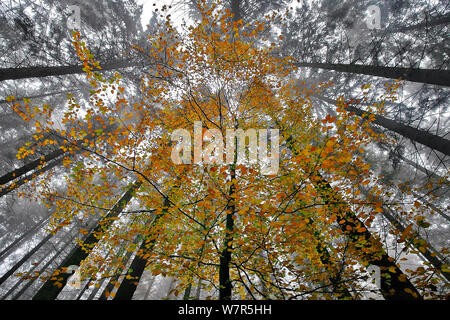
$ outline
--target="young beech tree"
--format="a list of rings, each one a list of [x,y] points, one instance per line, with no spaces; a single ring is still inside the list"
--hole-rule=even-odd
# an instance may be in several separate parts
[[[77,144],[84,156],[80,162],[65,158],[64,164],[72,173],[65,175],[65,190],[58,189],[49,183],[39,189],[42,199],[53,199],[56,207],[51,226],[58,228],[60,222],[76,218],[69,214],[76,207],[88,211],[94,208],[108,208],[112,202],[101,199],[131,186],[132,180],[139,184],[133,195],[138,210],[126,210],[114,219],[126,224],[131,214],[134,219],[125,233],[110,223],[95,229],[95,240],[84,246],[82,275],[92,281],[114,276],[100,271],[106,269],[123,270],[125,281],[115,280],[118,299],[131,299],[145,267],[155,276],[160,275],[174,277],[173,293],[177,296],[201,283],[211,298],[298,299],[351,299],[361,297],[366,291],[367,268],[373,265],[380,267],[382,278],[380,292],[387,299],[420,299],[426,290],[425,280],[417,283],[388,254],[378,236],[378,227],[374,220],[382,212],[380,203],[361,200],[354,186],[366,184],[374,177],[362,154],[369,143],[386,139],[369,128],[370,121],[351,116],[343,107],[337,109],[336,117],[316,118],[309,98],[315,91],[297,84],[294,74],[296,68],[289,59],[282,59],[273,54],[277,44],[268,44],[264,31],[270,23],[270,18],[243,29],[241,20],[233,18],[229,10],[221,10],[217,3],[207,8],[200,3],[201,19],[194,26],[184,26],[180,34],[174,29],[168,15],[159,35],[149,36],[147,49],[136,48],[158,63],[142,77],[139,94],[122,86],[119,73],[107,80],[98,72],[101,68],[82,41],[79,33],[74,31],[74,43],[92,89],[91,104],[82,109],[74,98],[61,121],[62,128],[56,128],[51,121],[41,121],[38,131],[54,130],[68,141],[77,141],[89,133],[102,138]],[[258,151],[274,156],[280,147],[278,172],[263,175],[264,161],[239,161],[236,155],[227,161],[219,148],[218,136],[226,137],[227,129],[278,129],[281,135],[277,146],[275,133],[269,134],[267,148]],[[216,163],[173,164],[170,154],[178,141],[171,141],[170,134],[177,129],[185,129],[193,133],[196,120],[203,124],[197,143],[203,144],[203,154],[190,154],[204,159],[215,159]],[[129,271],[122,262],[101,258],[102,248],[118,246],[128,242],[127,250],[137,252]],[[109,131],[89,125],[97,113],[116,127]],[[64,125],[79,123],[81,109],[86,123],[82,132],[64,130]],[[387,88],[386,98],[394,96],[398,85]],[[246,139],[230,138],[225,143],[245,144]],[[140,101],[131,104],[130,95],[139,97]],[[26,109],[20,109],[28,119],[32,119]],[[140,246],[135,240],[137,235],[142,239]],[[113,174],[115,179],[101,178]],[[252,149],[251,140],[245,150]],[[382,112],[380,107],[372,112]]]

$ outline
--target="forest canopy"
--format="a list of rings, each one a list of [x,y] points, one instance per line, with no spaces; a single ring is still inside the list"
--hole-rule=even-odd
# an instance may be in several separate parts
[[[136,300],[159,299],[190,300],[440,300],[449,299],[449,155],[449,4],[445,1],[319,1],[253,0],[139,1],[80,1],[26,0],[0,3],[0,95],[0,297],[9,300]]]

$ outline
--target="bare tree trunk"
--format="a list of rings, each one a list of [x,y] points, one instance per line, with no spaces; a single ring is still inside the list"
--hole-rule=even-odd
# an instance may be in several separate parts
[[[63,157],[61,157],[51,162],[51,163],[40,169],[35,171],[31,174],[24,176],[23,177],[7,186],[7,187],[0,189],[0,197],[1,197],[15,190],[21,186],[35,178],[35,177],[40,175],[61,164],[63,160]]]
[[[151,277],[151,278],[149,282],[148,289],[147,287],[146,293],[144,297],[144,300],[148,300],[152,288],[156,277],[152,276]]]
[[[175,283],[175,280],[172,276],[169,281],[169,286],[167,291],[166,298],[168,300],[170,298],[171,292],[173,288]]]
[[[66,66],[46,67],[34,67],[12,68],[6,68],[0,69],[0,81],[9,80],[22,79],[35,78],[39,78],[51,76],[57,76],[73,74],[79,74],[84,73],[83,69],[84,65],[70,65]],[[101,65],[102,69],[95,71],[99,72],[134,66],[138,66],[140,64],[138,63],[126,60],[116,60]]]
[[[13,275],[15,271],[21,267],[27,260],[31,258],[31,256],[35,253],[45,244],[53,237],[53,234],[49,234],[44,238],[30,251],[23,257],[9,270],[0,278],[0,285],[5,281],[12,275]]]
[[[35,225],[29,230],[27,231],[21,236],[15,240],[3,250],[0,253],[0,259],[4,260],[4,256],[7,256],[16,245],[24,239],[26,239],[30,237],[32,233],[42,226],[47,219],[52,215],[50,214],[42,219]]]
[[[430,148],[441,152],[446,155],[450,156],[450,140],[441,137],[430,133],[426,131],[411,127],[389,119],[379,115],[375,115],[369,112],[367,112],[349,104],[346,108],[349,112],[352,112],[361,117],[370,116],[376,117],[373,123],[381,126],[387,129],[397,133],[416,142],[418,142]],[[337,101],[323,97],[324,96],[317,96],[321,99],[329,103],[336,104]]]
[[[72,239],[69,236],[69,239],[53,256],[39,271],[39,275],[40,274],[45,271],[48,267],[66,248],[70,243]],[[33,283],[36,279],[32,279],[34,280],[30,280],[17,294],[16,293],[12,299],[13,300],[17,300]]]
[[[31,162],[0,177],[0,185],[4,185],[11,182],[16,179],[35,169],[39,166],[45,163],[55,159],[59,157],[66,152],[61,149],[60,148],[38,159]]]
[[[136,254],[130,267],[132,271],[130,275],[132,279],[125,278],[120,285],[114,297],[114,300],[131,300],[144,271],[147,263],[147,260],[140,255]],[[141,249],[144,254],[151,252],[153,248],[156,243],[156,237],[149,240],[145,239],[138,250],[138,253]],[[156,215],[156,216],[149,228],[152,230],[158,222],[161,217],[166,213],[170,205],[169,197],[165,197],[163,205],[163,210],[161,214]]]
[[[25,280],[26,279],[21,278],[8,290],[6,294],[5,294],[0,298],[1,300],[5,300],[7,296],[8,296],[16,290]],[[26,271],[30,274],[44,261],[47,256],[48,255],[42,255],[42,256],[38,262],[34,263],[31,269],[30,269]]]
[[[230,202],[227,206],[226,213],[226,220],[225,233],[223,245],[223,250],[220,256],[219,275],[219,300],[231,300],[232,296],[232,283],[230,278],[230,274],[231,254],[233,249],[232,242],[233,244],[234,217],[236,209],[233,199],[235,192],[235,188],[232,183],[229,190]],[[234,164],[230,165],[231,177],[232,182],[235,177],[235,173],[236,155]]]
[[[330,208],[337,217],[337,221],[343,233],[347,236],[351,243],[361,247],[360,254],[360,258],[363,264],[368,265],[374,265],[380,267],[381,281],[381,286],[380,291],[386,300],[413,300],[422,299],[419,293],[406,276],[387,254],[379,240],[373,237],[364,224],[340,197],[326,180],[321,176],[319,172],[315,172],[310,179],[319,195]],[[287,145],[295,155],[297,153],[294,144],[293,137],[290,135],[286,141]]]
[[[113,221],[110,219],[118,216],[133,197],[134,193],[138,190],[142,183],[141,181],[137,181],[129,187],[129,188],[121,198],[111,210],[93,230],[84,242],[84,244],[93,247],[99,242],[96,234],[101,234],[103,228],[107,228],[112,225]],[[62,285],[59,289],[49,278],[44,284],[33,298],[33,300],[55,300],[65,285],[70,275],[66,273],[63,273],[59,276],[63,279],[59,281]],[[58,269],[66,268],[72,265],[80,265],[83,260],[87,258],[88,254],[81,246],[77,245],[73,253],[70,254],[61,264]]]
[[[114,289],[116,283],[115,283],[113,279],[110,279],[110,280],[103,291],[100,297],[99,296],[99,300],[107,300],[109,293],[111,293]],[[133,252],[132,251],[125,253],[125,257],[124,259],[125,263],[123,268],[119,268],[115,271],[119,276],[125,268],[126,263],[128,262],[133,254]],[[137,245],[140,241],[139,237],[135,237],[137,238],[132,242]]]
[[[421,244],[426,244],[427,247],[422,251],[419,250],[424,257],[433,265],[433,267],[449,281],[450,281],[450,272],[444,270],[443,267],[444,263],[440,259],[435,256],[438,252],[424,239],[417,233],[414,238]],[[383,212],[382,213],[385,218],[397,229],[402,232],[406,229],[395,217],[392,212],[389,208],[382,208]],[[373,195],[369,195],[368,191],[361,186],[359,188],[365,196],[369,199],[374,199],[376,202],[381,200]],[[412,245],[418,249],[417,245],[415,241],[411,241]]]
[[[428,16],[427,15],[426,21],[422,22],[409,26],[398,26],[393,28],[389,31],[387,32],[404,32],[414,30],[424,29],[441,25],[446,25],[450,24],[450,15],[448,14],[443,16],[434,17],[433,16],[431,20],[428,20]]]
[[[341,72],[375,76],[393,79],[401,79],[415,82],[445,86],[450,86],[450,70],[426,69],[405,68],[395,67],[388,67],[369,65],[345,64],[319,63],[297,62],[293,65],[300,67],[305,67],[331,70]]]
[[[66,93],[70,91],[71,92],[81,91],[80,90],[80,89],[70,89],[66,90],[50,92],[43,94],[36,95],[25,97],[16,98],[17,102],[18,101],[25,99],[34,99],[41,98],[49,96],[57,95]],[[0,100],[0,104],[8,103],[8,101],[6,100]]]
[[[202,280],[200,277],[198,280],[196,291],[195,299],[198,300],[200,299],[201,290],[202,284]]]

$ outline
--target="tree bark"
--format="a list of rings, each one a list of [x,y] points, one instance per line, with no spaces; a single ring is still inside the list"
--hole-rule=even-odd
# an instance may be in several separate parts
[[[420,241],[417,242],[428,245],[427,246],[424,251],[425,252],[419,250],[424,257],[433,265],[433,267],[449,281],[450,281],[450,272],[446,271],[442,268],[444,264],[440,259],[436,257],[437,251],[424,239],[417,233],[414,238]],[[402,232],[406,229],[395,217],[390,209],[386,208],[382,208],[383,212],[382,213],[385,218],[397,229]],[[373,199],[378,202],[380,200],[372,195],[369,195],[368,191],[360,186],[359,188],[365,196],[369,199]],[[412,241],[413,246],[414,246],[418,249],[414,241]]]
[[[18,243],[24,239],[29,237],[33,232],[41,226],[42,226],[45,221],[52,215],[50,214],[42,219],[29,230],[24,233],[24,234],[15,240],[3,250],[0,253],[0,258],[2,262],[4,260],[3,256],[7,255],[17,244]]]
[[[0,69],[0,81],[9,80],[23,79],[34,78],[39,78],[51,76],[57,76],[73,74],[80,74],[85,72],[81,69],[85,66],[81,65],[69,65],[67,66],[60,66],[50,67],[38,66],[34,67],[12,68],[4,68]],[[135,62],[124,60],[116,60],[101,65],[102,69],[94,70],[99,72],[134,66],[140,65]]]
[[[315,172],[310,179],[319,195],[335,214],[341,230],[347,236],[351,243],[357,247],[361,247],[360,254],[360,259],[364,265],[374,265],[380,267],[381,280],[381,286],[380,291],[386,300],[413,300],[422,299],[418,291],[404,274],[388,255],[379,241],[373,237],[364,224],[346,204],[334,190],[328,182],[321,176],[319,172]],[[288,146],[294,154],[298,153],[296,152],[292,135],[286,141]]]
[[[397,133],[413,141],[418,142],[434,150],[439,151],[446,155],[450,156],[450,140],[441,137],[430,133],[426,131],[422,130],[391,120],[379,115],[374,115],[371,113],[360,109],[351,105],[346,106],[347,111],[354,113],[360,117],[371,116],[373,115],[375,119],[373,123],[381,126],[387,129]],[[332,104],[337,104],[337,101],[321,96],[317,96],[322,100]]]
[[[144,255],[152,251],[156,243],[156,237],[153,237],[149,239],[144,239],[137,253],[134,258],[130,268],[133,271],[130,273],[131,279],[124,278],[117,291],[114,297],[114,300],[131,300],[144,271],[147,264],[147,260],[143,258]],[[159,219],[166,214],[170,205],[171,205],[168,197],[165,197],[163,205],[162,213],[157,215],[150,226],[150,230],[154,229],[155,225],[158,223]],[[141,251],[143,254],[141,255],[137,254]]]
[[[49,234],[44,238],[30,251],[9,270],[0,278],[0,285],[7,280],[10,276],[14,274],[14,272],[22,266],[27,260],[31,258],[31,256],[35,253],[45,244],[52,238],[53,234]]]
[[[52,262],[66,249],[67,245],[69,245],[71,240],[70,236],[69,239],[53,256],[39,271],[39,275],[40,274],[45,271]],[[36,279],[32,279],[34,280],[31,280],[22,287],[19,292],[14,295],[12,299],[12,300],[16,300],[20,298],[20,297],[33,283]]]
[[[396,79],[400,79],[415,82],[445,86],[450,86],[450,70],[428,69],[405,68],[397,67],[388,67],[369,65],[345,64],[319,63],[297,62],[293,65],[300,67],[305,67],[331,70],[348,73],[376,76],[385,78]]]
[[[138,190],[142,183],[141,181],[135,181],[106,216],[94,229],[89,235],[84,242],[84,244],[93,247],[99,242],[97,235],[102,233],[102,230],[107,228],[112,225],[113,221],[110,219],[117,217],[123,210],[132,198],[135,192]],[[66,283],[70,275],[66,273],[61,273],[60,276],[63,279],[59,282],[63,285],[59,288],[53,284],[53,281],[47,280],[34,297],[33,300],[54,300],[62,290]],[[83,260],[87,258],[88,254],[81,246],[77,245],[73,253],[70,254],[61,264],[58,269],[66,268],[72,265],[79,266]]]

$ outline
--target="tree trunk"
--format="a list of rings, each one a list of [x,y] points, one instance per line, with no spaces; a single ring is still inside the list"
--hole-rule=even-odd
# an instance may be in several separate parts
[[[336,263],[332,260],[328,250],[321,240],[320,234],[314,229],[314,235],[317,240],[316,251],[319,253],[321,262],[325,266],[327,273],[327,277],[333,288],[332,293],[337,296],[338,299],[350,300],[354,299],[351,294],[345,285],[342,281],[340,275],[340,271]],[[310,218],[310,224],[314,223]]]
[[[190,283],[185,290],[183,297],[183,300],[190,300],[190,296],[192,288],[192,286]]]
[[[0,81],[9,80],[22,79],[35,78],[39,78],[51,76],[57,76],[73,74],[80,74],[85,72],[81,69],[85,66],[81,65],[70,65],[66,66],[44,67],[40,66],[34,67],[12,68],[6,68],[0,69]],[[117,60],[105,64],[101,64],[102,70],[94,70],[99,72],[134,66],[140,65],[138,63],[125,60]]]
[[[108,294],[112,292],[113,291],[115,286],[115,283],[112,278],[110,280],[103,291],[100,297],[99,296],[99,300],[107,300],[108,296]],[[134,252],[127,252],[125,255],[125,260],[124,258],[125,263],[123,268],[118,268],[116,271],[117,274],[121,274],[122,272],[125,268],[126,263],[129,261],[133,253]],[[137,238],[133,241],[134,244],[138,244],[139,242],[139,237],[135,237]]]
[[[233,15],[233,21],[236,22],[240,20],[241,20],[241,12],[240,8],[241,0],[231,0],[231,12]]]
[[[144,271],[147,263],[147,260],[143,258],[144,255],[151,252],[156,243],[156,238],[151,238],[150,240],[144,239],[133,260],[131,264],[130,269],[133,271],[130,273],[131,279],[124,278],[119,287],[114,297],[114,300],[131,300]],[[168,197],[165,197],[163,205],[163,209],[162,213],[157,215],[150,226],[150,230],[152,230],[159,220],[168,210],[170,203]],[[142,250],[142,255],[137,254]]]
[[[202,285],[202,280],[200,277],[198,280],[196,291],[195,298],[196,300],[200,300],[201,291]]]
[[[388,67],[369,65],[345,64],[319,63],[297,62],[293,65],[300,67],[307,67],[312,68],[332,70],[340,72],[376,76],[385,78],[406,80],[415,82],[445,86],[450,86],[450,70],[428,69],[403,68],[397,67]]]
[[[39,271],[39,275],[40,274],[45,271],[48,267],[66,248],[70,243],[71,242],[71,238],[69,236],[69,239],[53,256]],[[21,290],[13,296],[12,300],[17,300],[33,283],[36,279],[33,279],[23,286]]]
[[[156,277],[152,276],[151,277],[151,278],[149,282],[148,287],[146,291],[146,293],[144,297],[144,300],[148,300],[148,298],[150,295],[150,293],[154,283]]]
[[[424,29],[441,25],[446,25],[450,24],[450,15],[444,15],[446,16],[434,17],[433,16],[432,20],[428,21],[428,15],[426,21],[422,22],[409,26],[399,26],[392,28],[390,32],[402,32],[421,29]]]
[[[226,219],[225,234],[223,246],[223,250],[220,257],[219,274],[219,300],[231,300],[232,296],[232,285],[230,277],[230,268],[232,248],[234,225],[234,216],[236,209],[233,198],[235,194],[235,188],[233,183],[230,187],[229,194],[230,199],[227,206],[226,215]],[[231,176],[231,182],[235,177],[235,167],[236,161],[230,166]]]
[[[417,242],[428,245],[427,246],[424,251],[420,251],[423,256],[433,265],[433,267],[449,281],[450,281],[450,272],[446,271],[442,268],[444,264],[440,259],[436,257],[437,251],[424,239],[417,233],[414,238],[420,241]],[[395,228],[404,233],[405,228],[395,217],[390,209],[386,208],[382,208],[383,210],[382,214]],[[363,188],[360,185],[359,188],[362,192],[369,200],[373,199],[376,201],[381,201],[377,198],[372,195],[369,195],[368,191]],[[418,249],[417,244],[415,244],[415,241],[412,241],[412,245]]]
[[[422,299],[418,291],[406,277],[402,279],[401,275],[406,276],[388,255],[379,241],[373,237],[364,224],[356,215],[345,203],[326,180],[321,176],[319,172],[315,172],[310,179],[319,195],[335,214],[339,225],[342,231],[348,238],[353,245],[361,247],[360,254],[360,259],[364,265],[374,265],[380,267],[381,283],[380,291],[386,300],[401,300]],[[295,155],[297,152],[291,135],[286,141],[287,145]]]
[[[380,291],[386,300],[400,300],[421,299],[420,294],[407,278],[403,279],[399,276],[404,274],[388,255],[383,248],[379,240],[375,239],[365,226],[363,222],[351,210],[337,194],[328,182],[317,172],[311,179],[317,191],[326,204],[330,206],[336,214],[338,223],[342,231],[349,239],[352,244],[361,247],[361,254],[360,258],[365,265],[374,265],[380,267],[381,281],[381,286]]]
[[[43,94],[36,95],[25,97],[20,97],[15,99],[15,100],[20,101],[24,99],[35,99],[50,96],[61,94],[69,92],[69,88],[68,90],[64,90],[60,91],[50,92]],[[0,100],[0,104],[9,103],[7,100]],[[71,89],[70,92],[80,91],[80,89]]]
[[[63,159],[63,157],[61,157],[42,168],[33,172],[32,174],[28,175],[27,175],[16,181],[7,186],[7,187],[0,189],[0,197],[1,197],[9,193],[35,178],[35,177],[48,171],[53,168],[62,163]]]
[[[31,258],[31,256],[35,253],[45,244],[53,237],[53,234],[49,234],[44,238],[30,251],[9,270],[0,278],[0,285],[7,280],[10,276],[14,274],[14,272],[22,266],[27,260]]]
[[[382,116],[373,114],[360,109],[354,106],[349,105],[345,108],[350,112],[352,112],[361,117],[364,117],[364,115],[371,116],[373,115],[375,118],[374,123],[399,134],[414,141],[418,142],[430,148],[441,152],[446,155],[450,156],[450,141],[437,135],[431,134],[426,131],[414,128],[386,118]],[[321,99],[329,103],[335,104],[338,102],[336,101],[325,97],[317,96]]]
[[[423,203],[427,206],[429,207],[449,222],[450,222],[450,217],[441,210],[431,203],[418,194],[412,191],[411,192],[418,200],[419,201]]]
[[[97,225],[84,242],[84,244],[90,247],[94,247],[99,241],[97,235],[102,233],[102,230],[107,228],[112,225],[113,221],[110,219],[117,217],[123,210],[132,198],[135,192],[138,190],[142,183],[141,181],[135,181],[129,188],[121,198],[101,222]],[[47,280],[34,297],[33,300],[54,300],[62,290],[66,283],[70,275],[66,273],[60,274],[62,286],[59,288],[53,284],[53,281]],[[66,268],[72,265],[79,266],[83,260],[87,258],[88,254],[83,248],[77,245],[73,253],[70,254],[61,264],[58,269]]]
[[[26,279],[21,278],[0,298],[2,300],[4,300],[20,286],[25,280]],[[38,262],[34,263],[31,269],[27,270],[28,274],[31,274],[47,257],[47,255],[42,255],[42,256]]]
[[[29,230],[25,232],[22,236],[15,240],[3,250],[0,253],[0,258],[2,262],[4,259],[3,255],[4,256],[10,253],[10,252],[17,244],[18,243],[24,239],[29,238],[34,231],[44,224],[44,222],[52,215],[50,214],[42,219]]]
[[[55,159],[64,154],[65,152],[61,149],[60,148],[44,156],[25,165],[6,174],[0,177],[0,185],[4,185],[22,176],[32,170],[36,169],[38,166]]]

